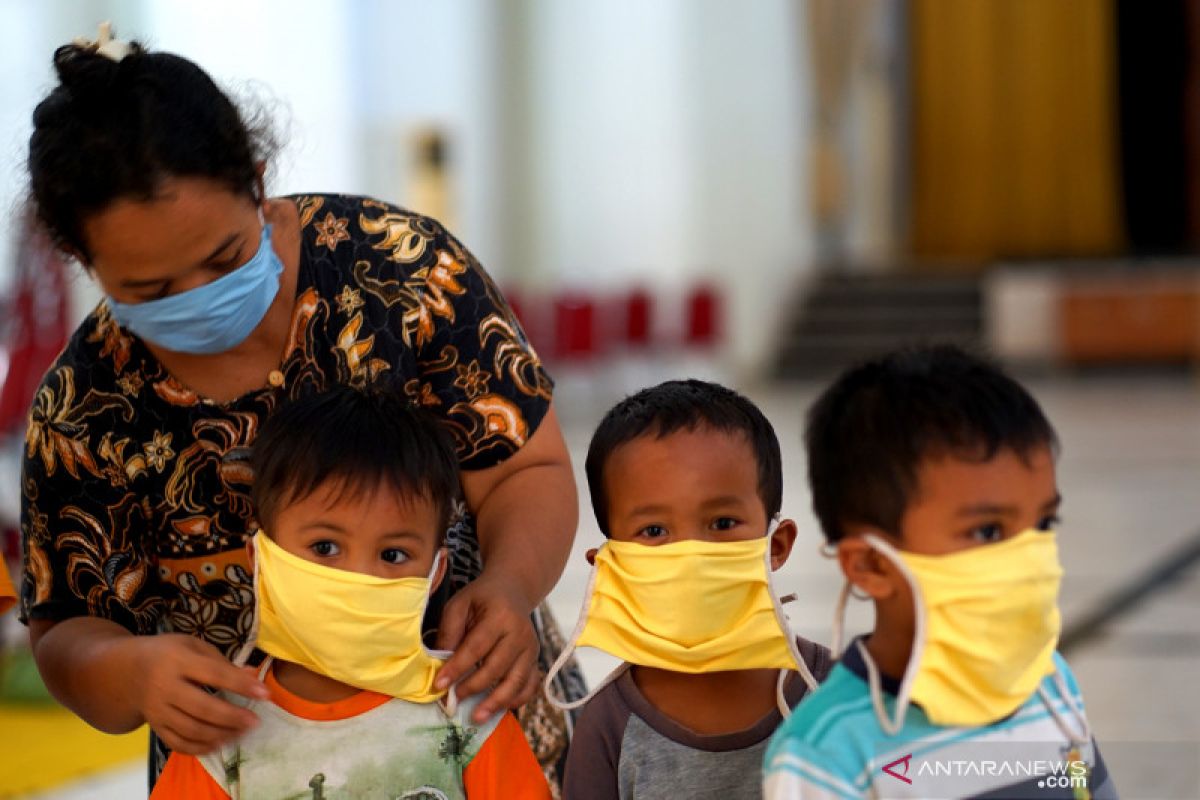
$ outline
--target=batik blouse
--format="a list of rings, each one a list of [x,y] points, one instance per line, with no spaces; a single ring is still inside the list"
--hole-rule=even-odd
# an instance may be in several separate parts
[[[247,454],[264,419],[287,399],[336,384],[387,384],[439,415],[453,432],[462,469],[477,471],[503,462],[530,438],[549,409],[552,384],[508,306],[473,256],[435,221],[384,203],[349,195],[295,195],[302,231],[296,298],[285,355],[266,386],[225,404],[207,400],[170,375],[140,339],[117,324],[103,301],[84,321],[45,378],[34,400],[26,436],[22,513],[24,568],[21,609],[23,618],[60,620],[85,614],[112,620],[139,634],[172,631],[198,636],[230,656],[249,636],[253,598],[245,541],[254,528]],[[447,537],[451,553],[450,586],[457,589],[480,573],[480,554],[471,514],[460,507]]]

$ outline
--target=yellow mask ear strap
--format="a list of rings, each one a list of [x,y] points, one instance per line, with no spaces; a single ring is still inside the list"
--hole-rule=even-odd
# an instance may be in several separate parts
[[[913,684],[917,676],[925,645],[927,624],[926,609],[920,585],[896,548],[875,534],[863,534],[864,540],[885,557],[898,569],[910,586],[914,607],[914,637],[910,657],[896,697],[895,714],[891,719],[887,716],[882,699],[882,687],[878,669],[864,646],[859,641],[859,650],[867,665],[870,687],[877,717],[885,731],[893,735],[899,731],[909,704]]]
[[[447,691],[445,695],[437,701],[446,717],[454,717],[457,712],[459,702],[456,690],[456,686],[452,685]]]
[[[770,540],[781,523],[781,516],[777,514],[771,519],[766,535],[767,543],[764,549],[763,564],[767,582],[767,589],[778,624],[782,632],[798,672],[810,691],[815,690],[818,684],[800,652],[794,635],[782,606],[788,598],[779,598],[774,582],[774,575],[771,565],[771,551]],[[782,690],[785,673],[781,673],[777,686],[777,704],[786,719],[790,714],[790,708],[787,704]],[[794,600],[794,594],[788,597]]]
[[[233,655],[232,662],[235,666],[244,666],[248,661],[256,645],[260,624],[260,607],[261,597],[260,586],[261,564],[264,548],[260,547],[260,537],[266,537],[261,528],[250,541],[254,550],[254,562],[252,568],[253,611],[251,617],[250,628],[246,641]]]
[[[547,672],[543,682],[543,692],[549,703],[556,708],[563,711],[570,711],[583,705],[602,688],[613,680],[621,670],[615,670],[598,686],[582,698],[574,701],[566,701],[555,695],[553,688],[553,681],[576,649],[578,641],[586,625],[593,596],[597,572],[599,567],[598,563],[593,563],[579,616],[565,647]]]
[[[1055,684],[1059,694],[1065,704],[1079,723],[1080,732],[1073,730],[1059,710],[1055,706],[1052,699],[1043,686],[1039,686],[1037,690],[1039,696],[1062,732],[1075,747],[1082,747],[1090,744],[1092,739],[1090,727],[1085,714],[1075,703],[1067,686],[1060,673],[1056,670],[1054,676]]]
[[[831,637],[831,653],[835,659],[840,658],[844,647],[844,617],[853,586],[847,579],[843,584],[836,602]]]

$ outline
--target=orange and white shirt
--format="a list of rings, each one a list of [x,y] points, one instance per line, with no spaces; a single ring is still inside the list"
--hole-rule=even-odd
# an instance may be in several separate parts
[[[550,800],[550,789],[515,717],[507,711],[478,726],[469,721],[476,702],[464,700],[452,716],[439,703],[417,704],[368,691],[331,703],[310,702],[282,688],[268,668],[264,680],[270,691],[270,701],[252,701],[231,695],[225,698],[253,710],[261,724],[237,742],[201,758],[172,753],[151,795],[151,800],[276,800],[287,798],[385,797],[389,798]]]

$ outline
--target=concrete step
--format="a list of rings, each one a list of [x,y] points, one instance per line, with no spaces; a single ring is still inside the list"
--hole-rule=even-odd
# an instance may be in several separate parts
[[[979,281],[967,278],[944,278],[880,276],[867,278],[827,277],[806,288],[795,305],[795,316],[779,344],[776,374],[783,378],[824,377],[884,351],[922,341],[949,341],[975,346],[981,341],[983,326],[982,293]]]

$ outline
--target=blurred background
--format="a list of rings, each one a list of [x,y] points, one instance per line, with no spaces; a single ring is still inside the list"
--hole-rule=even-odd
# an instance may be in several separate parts
[[[111,19],[118,35],[192,58],[276,133],[283,147],[267,173],[270,192],[339,191],[374,195],[440,218],[472,249],[502,286],[558,382],[556,400],[579,470],[591,430],[607,406],[628,392],[669,377],[691,375],[725,380],[761,404],[778,429],[785,455],[785,511],[800,522],[801,539],[780,583],[800,596],[790,610],[797,631],[826,642],[838,582],[834,566],[818,557],[800,444],[803,414],[825,379],[858,358],[913,340],[953,340],[987,348],[1028,381],[1062,435],[1065,650],[1082,683],[1095,730],[1124,797],[1200,798],[1200,694],[1187,686],[1200,664],[1200,491],[1200,259],[1200,0],[580,0],[206,0],[0,0],[6,35],[0,63],[0,200],[10,222],[0,228],[0,522],[9,565],[16,567],[18,470],[26,404],[62,341],[100,297],[76,266],[63,264],[23,222],[24,162],[32,108],[51,87],[53,48]],[[144,797],[144,735],[101,737],[47,701],[23,648],[26,633],[11,614],[0,622],[0,797]],[[575,556],[552,600],[564,629],[573,625],[587,578],[582,552],[601,538],[585,506]],[[603,675],[604,659],[584,654],[591,679]],[[857,608],[851,628],[871,623]]]

